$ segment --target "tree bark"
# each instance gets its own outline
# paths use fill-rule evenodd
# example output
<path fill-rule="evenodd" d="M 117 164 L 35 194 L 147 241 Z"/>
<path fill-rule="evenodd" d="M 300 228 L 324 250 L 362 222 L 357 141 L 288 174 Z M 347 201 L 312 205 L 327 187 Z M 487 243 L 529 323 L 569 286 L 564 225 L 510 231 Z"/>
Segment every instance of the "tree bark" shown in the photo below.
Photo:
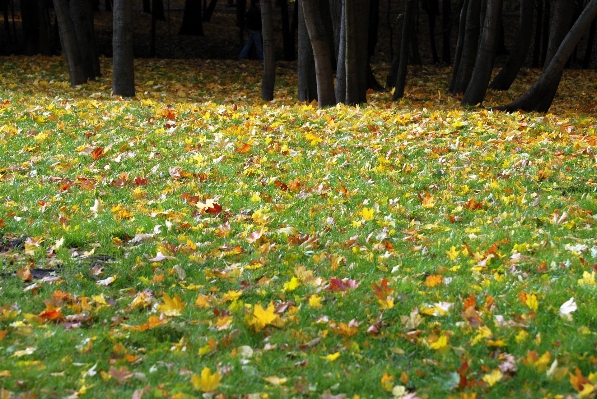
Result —
<path fill-rule="evenodd" d="M 406 0 L 403 28 L 400 50 L 400 62 L 397 75 L 397 79 L 393 96 L 393 100 L 396 101 L 404 96 L 404 92 L 406 80 L 408 60 L 408 45 L 411 40 L 414 22 L 414 16 L 415 8 L 414 10 L 415 0 Z"/>
<path fill-rule="evenodd" d="M 451 13 L 451 0 L 443 0 L 442 5 L 442 61 L 446 64 L 451 64 L 451 47 L 450 40 L 452 28 Z"/>
<path fill-rule="evenodd" d="M 71 16 L 75 29 L 79 51 L 81 55 L 87 80 L 95 80 L 96 76 L 95 71 L 95 67 L 96 61 L 93 59 L 98 56 L 96 51 L 93 30 L 93 14 L 91 0 L 79 0 L 70 2 L 70 8 Z"/>
<path fill-rule="evenodd" d="M 538 0 L 536 4 L 536 13 L 537 17 L 535 20 L 534 45 L 533 52 L 533 56 L 531 66 L 536 69 L 539 65 L 539 63 L 541 52 L 541 38 L 542 28 L 543 4 L 544 0 Z"/>
<path fill-rule="evenodd" d="M 532 39 L 534 0 L 520 0 L 520 12 L 519 25 L 515 45 L 505 65 L 490 84 L 490 88 L 496 90 L 508 90 L 514 81 L 527 56 Z"/>
<path fill-rule="evenodd" d="M 439 12 L 438 0 L 423 0 L 423 7 L 427 14 L 428 18 L 430 45 L 432 55 L 433 63 L 439 63 L 439 58 L 436 47 L 435 38 L 435 34 L 436 16 Z"/>
<path fill-rule="evenodd" d="M 215 9 L 215 8 L 217 1 L 218 0 L 210 0 L 209 4 L 203 16 L 203 21 L 206 22 L 210 22 L 211 17 Z"/>
<path fill-rule="evenodd" d="M 449 85 L 449 93 L 455 93 L 455 89 L 461 62 L 465 36 L 466 17 L 468 6 L 468 0 L 464 0 L 461 9 L 459 19 L 459 27 L 457 40 L 457 44 L 455 53 L 454 62 L 452 69 L 451 77 Z"/>
<path fill-rule="evenodd" d="M 592 22 L 597 15 L 597 0 L 591 0 L 587 5 L 564 39 L 561 43 L 555 54 L 537 82 L 516 100 L 509 104 L 495 108 L 511 112 L 519 110 L 528 111 L 537 110 L 537 106 L 548 92 L 559 85 L 563 70 L 571 54 L 582 37 L 589 29 Z M 548 108 L 538 112 L 548 112 Z"/>
<path fill-rule="evenodd" d="M 263 41 L 264 68 L 262 80 L 261 98 L 266 101 L 272 101 L 274 98 L 274 94 L 276 65 L 274 43 L 273 19 L 272 0 L 261 0 L 262 37 Z"/>
<path fill-rule="evenodd" d="M 345 96 L 344 103 L 352 105 L 359 103 L 359 77 L 358 52 L 357 48 L 358 44 L 357 31 L 356 0 L 345 0 L 344 5 L 345 39 L 345 60 L 339 59 L 339 62 L 344 62 L 345 66 Z"/>
<path fill-rule="evenodd" d="M 74 24 L 70 16 L 70 12 L 67 0 L 54 0 L 54 7 L 59 27 L 61 40 L 63 51 L 68 68 L 71 85 L 73 87 L 87 82 L 87 78 L 82 58 L 80 53 Z"/>
<path fill-rule="evenodd" d="M 201 0 L 185 0 L 185 5 L 182 24 L 180 30 L 178 34 L 181 35 L 200 36 L 204 36 L 204 33 L 202 23 L 202 13 Z"/>
<path fill-rule="evenodd" d="M 465 25 L 465 34 L 463 44 L 463 48 L 453 92 L 453 94 L 457 94 L 465 92 L 470 81 L 475 63 L 478 46 L 480 27 L 480 22 L 481 0 L 469 0 L 467 9 Z"/>
<path fill-rule="evenodd" d="M 473 75 L 462 100 L 462 105 L 466 105 L 473 106 L 482 102 L 485 96 L 491 77 L 497 49 L 503 2 L 503 0 L 490 0 L 488 1 L 482 36 L 478 51 Z"/>
<path fill-rule="evenodd" d="M 112 90 L 114 95 L 118 95 L 124 97 L 135 97 L 134 72 L 133 43 L 133 23 L 132 0 L 114 0 L 113 7 L 113 75 Z"/>
<path fill-rule="evenodd" d="M 283 45 L 284 55 L 284 59 L 287 61 L 293 61 L 295 57 L 294 37 L 291 32 L 290 21 L 288 13 L 288 0 L 279 0 L 280 6 L 282 26 Z"/>
<path fill-rule="evenodd" d="M 312 47 L 314 56 L 317 86 L 317 95 L 319 107 L 327 107 L 335 104 L 335 97 L 333 80 L 332 61 L 330 51 L 329 40 L 321 15 L 319 6 L 320 4 L 319 0 L 302 0 L 305 23 Z"/>
<path fill-rule="evenodd" d="M 303 0 L 296 0 L 298 13 L 297 21 L 298 39 L 298 101 L 310 102 L 317 99 L 317 85 L 316 80 L 315 65 L 312 47 L 305 23 L 302 4 Z"/>
<path fill-rule="evenodd" d="M 347 91 L 347 83 L 349 79 L 347 75 L 346 64 L 347 64 L 346 43 L 346 24 L 347 20 L 345 15 L 346 13 L 346 1 L 340 1 L 341 5 L 340 12 L 338 16 L 340 24 L 340 26 L 337 34 L 338 38 L 337 61 L 336 78 L 335 93 L 337 103 L 346 103 Z M 352 60 L 348 62 L 353 62 Z M 349 11 L 349 13 L 353 11 Z"/>

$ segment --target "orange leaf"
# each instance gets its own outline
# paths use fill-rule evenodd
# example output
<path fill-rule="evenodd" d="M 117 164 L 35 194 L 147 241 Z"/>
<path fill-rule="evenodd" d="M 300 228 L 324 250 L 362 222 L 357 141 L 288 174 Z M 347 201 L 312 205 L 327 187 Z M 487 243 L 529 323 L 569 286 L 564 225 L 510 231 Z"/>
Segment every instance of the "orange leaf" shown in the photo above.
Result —
<path fill-rule="evenodd" d="M 584 389 L 584 385 L 589 384 L 591 384 L 590 380 L 586 377 L 582 376 L 582 372 L 577 368 L 576 367 L 575 374 L 574 376 L 572 373 L 568 373 L 570 374 L 570 382 L 571 384 L 574 388 L 575 389 L 580 392 Z"/>
<path fill-rule="evenodd" d="M 50 304 L 47 304 L 45 310 L 41 312 L 38 316 L 46 321 L 60 321 L 63 317 L 62 313 L 61 308 L 57 308 Z"/>
<path fill-rule="evenodd" d="M 91 152 L 91 156 L 93 160 L 96 160 L 102 158 L 105 154 L 102 147 L 97 147 Z"/>
<path fill-rule="evenodd" d="M 439 275 L 430 275 L 426 277 L 425 285 L 428 287 L 435 287 L 443 284 L 443 276 Z"/>

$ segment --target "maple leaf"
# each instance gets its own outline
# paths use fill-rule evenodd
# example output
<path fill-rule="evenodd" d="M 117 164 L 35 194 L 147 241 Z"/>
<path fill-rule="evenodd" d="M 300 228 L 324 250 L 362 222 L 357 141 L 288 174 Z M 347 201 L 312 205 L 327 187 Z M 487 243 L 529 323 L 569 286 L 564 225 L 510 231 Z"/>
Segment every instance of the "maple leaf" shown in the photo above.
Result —
<path fill-rule="evenodd" d="M 341 322 L 337 325 L 332 327 L 334 331 L 338 334 L 346 337 L 350 337 L 354 336 L 359 333 L 358 332 L 358 324 L 353 318 L 348 324 Z"/>
<path fill-rule="evenodd" d="M 54 306 L 48 303 L 46 305 L 46 309 L 39 314 L 38 316 L 42 319 L 46 321 L 61 321 L 63 318 L 62 312 L 61 308 L 54 307 Z"/>
<path fill-rule="evenodd" d="M 329 282 L 329 286 L 325 290 L 334 292 L 337 291 L 343 292 L 349 289 L 354 289 L 361 285 L 354 280 L 350 279 L 346 279 L 342 280 L 338 278 L 331 278 Z"/>
<path fill-rule="evenodd" d="M 384 300 L 386 299 L 388 295 L 390 295 L 393 290 L 392 288 L 388 286 L 388 279 L 384 278 L 380 280 L 379 284 L 375 283 L 372 284 L 373 292 L 374 290 L 374 295 L 378 298 Z"/>
<path fill-rule="evenodd" d="M 434 350 L 443 351 L 449 348 L 448 340 L 448 336 L 444 334 L 443 334 L 438 337 L 436 341 L 429 344 L 429 347 Z"/>
<path fill-rule="evenodd" d="M 503 375 L 501 371 L 496 369 L 497 370 L 492 370 L 492 372 L 488 374 L 485 374 L 482 379 L 484 381 L 491 387 L 494 385 L 503 378 Z"/>
<path fill-rule="evenodd" d="M 118 369 L 112 366 L 111 366 L 108 372 L 109 376 L 113 378 L 120 383 L 125 383 L 126 381 L 134 376 L 134 373 L 133 373 L 125 367 L 124 366 Z"/>
<path fill-rule="evenodd" d="M 539 304 L 537 298 L 538 297 L 534 294 L 530 294 L 532 295 L 527 295 L 527 297 L 525 301 L 526 304 L 532 311 L 537 312 Z"/>
<path fill-rule="evenodd" d="M 315 309 L 319 309 L 323 307 L 322 303 L 323 297 L 320 296 L 316 294 L 314 294 L 310 296 L 308 302 L 310 307 L 314 308 Z"/>
<path fill-rule="evenodd" d="M 569 373 L 570 377 L 570 382 L 574 389 L 580 392 L 584 391 L 586 385 L 592 385 L 590 380 L 586 377 L 583 376 L 581 371 L 577 368 L 575 370 L 575 374 Z"/>
<path fill-rule="evenodd" d="M 166 292 L 163 297 L 164 304 L 158 306 L 158 310 L 163 313 L 167 316 L 179 316 L 181 315 L 185 305 L 184 303 L 178 295 L 179 294 L 175 294 L 174 298 L 171 298 Z"/>
<path fill-rule="evenodd" d="M 439 275 L 430 275 L 426 277 L 425 284 L 428 287 L 435 287 L 439 285 L 443 284 L 443 276 Z"/>
<path fill-rule="evenodd" d="M 393 386 L 394 376 L 388 375 L 385 371 L 381 378 L 381 384 L 383 389 L 389 392 L 393 392 Z"/>
<path fill-rule="evenodd" d="M 572 321 L 572 317 L 571 313 L 576 311 L 577 310 L 577 306 L 575 301 L 573 297 L 560 306 L 559 311 L 559 316 L 564 319 L 570 321 Z"/>
<path fill-rule="evenodd" d="M 168 323 L 168 319 L 159 317 L 154 315 L 153 315 L 149 317 L 147 322 L 143 324 L 137 326 L 123 325 L 123 328 L 128 330 L 137 331 L 143 331 Z"/>
<path fill-rule="evenodd" d="M 194 374 L 191 377 L 191 382 L 195 390 L 199 390 L 203 392 L 213 392 L 216 388 L 220 386 L 220 382 L 222 377 L 221 373 L 218 370 L 214 373 L 211 372 L 210 368 L 204 367 L 201 372 L 201 377 Z"/>
<path fill-rule="evenodd" d="M 249 325 L 253 326 L 256 332 L 260 331 L 268 325 L 272 325 L 279 320 L 279 316 L 275 313 L 275 309 L 274 304 L 270 302 L 266 310 L 259 304 L 255 305 L 248 321 Z"/>

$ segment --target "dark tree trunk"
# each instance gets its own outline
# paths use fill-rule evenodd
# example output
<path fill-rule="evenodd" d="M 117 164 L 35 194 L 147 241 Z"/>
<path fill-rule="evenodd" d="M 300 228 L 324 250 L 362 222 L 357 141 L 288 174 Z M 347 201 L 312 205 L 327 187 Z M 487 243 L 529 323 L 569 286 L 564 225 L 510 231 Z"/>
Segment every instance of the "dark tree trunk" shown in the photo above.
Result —
<path fill-rule="evenodd" d="M 295 57 L 294 36 L 292 36 L 289 17 L 288 12 L 288 0 L 280 0 L 280 6 L 282 25 L 283 46 L 284 54 L 284 59 L 287 61 L 293 61 Z"/>
<path fill-rule="evenodd" d="M 151 0 L 143 0 L 143 12 L 146 13 L 151 13 Z"/>
<path fill-rule="evenodd" d="M 156 20 L 162 21 L 166 21 L 165 10 L 164 4 L 163 0 L 152 0 L 151 10 L 152 18 Z"/>
<path fill-rule="evenodd" d="M 544 70 L 538 82 L 536 83 L 521 96 L 512 103 L 497 108 L 497 109 L 511 112 L 519 110 L 528 111 L 534 110 L 540 112 L 547 112 L 551 104 L 546 108 L 537 109 L 538 104 L 542 103 L 544 96 L 558 86 L 565 66 L 574 49 L 584 34 L 590 29 L 590 25 L 597 15 L 597 0 L 591 0 L 586 6 L 581 14 L 567 34 L 549 64 Z"/>
<path fill-rule="evenodd" d="M 497 50 L 501 20 L 503 0 L 489 0 L 487 6 L 482 35 L 478 51 L 473 75 L 462 100 L 462 105 L 466 105 L 473 106 L 482 102 L 485 96 L 490 81 Z"/>
<path fill-rule="evenodd" d="M 337 62 L 335 93 L 337 103 L 346 103 L 347 89 L 347 79 L 348 81 L 346 66 L 347 61 L 346 48 L 346 22 L 347 20 L 345 16 L 346 12 L 345 8 L 347 3 L 343 1 L 336 2 L 341 6 L 338 17 L 340 26 L 335 35 L 338 37 Z M 348 11 L 350 14 L 351 10 Z"/>
<path fill-rule="evenodd" d="M 298 40 L 298 101 L 310 102 L 317 99 L 317 85 L 316 80 L 315 65 L 312 47 L 305 23 L 302 4 L 303 0 L 297 0 L 297 4 L 298 16 L 297 20 Z"/>
<path fill-rule="evenodd" d="M 442 61 L 446 64 L 450 64 L 451 60 L 451 50 L 450 39 L 452 27 L 451 14 L 451 0 L 443 0 L 442 5 L 442 43 Z"/>
<path fill-rule="evenodd" d="M 28 55 L 40 54 L 40 22 L 39 18 L 40 14 L 39 9 L 39 4 L 37 0 L 21 0 L 20 3 L 23 37 L 23 54 Z"/>
<path fill-rule="evenodd" d="M 533 56 L 531 66 L 535 68 L 539 67 L 539 63 L 541 52 L 541 41 L 543 9 L 543 4 L 544 0 L 539 0 L 535 3 L 536 5 L 536 11 L 535 28 L 534 39 Z"/>
<path fill-rule="evenodd" d="M 236 14 L 237 20 L 236 25 L 239 29 L 239 44 L 241 48 L 244 44 L 244 27 L 245 23 L 246 5 L 246 0 L 236 0 Z"/>
<path fill-rule="evenodd" d="M 330 53 L 329 38 L 324 25 L 320 11 L 320 4 L 319 0 L 302 0 L 305 23 L 309 36 L 313 51 L 315 65 L 317 85 L 317 94 L 319 107 L 327 107 L 335 104 L 335 98 L 332 65 L 332 58 Z"/>
<path fill-rule="evenodd" d="M 433 62 L 435 63 L 439 63 L 439 58 L 436 47 L 435 38 L 435 30 L 436 16 L 439 12 L 438 0 L 423 0 L 423 8 L 426 12 L 428 17 L 430 44 Z"/>
<path fill-rule="evenodd" d="M 372 89 L 376 91 L 383 91 L 384 89 L 382 85 L 378 82 L 373 73 L 371 66 L 371 57 L 374 55 L 378 40 L 379 15 L 379 11 L 380 4 L 379 0 L 371 0 L 370 4 L 369 15 L 368 38 L 368 47 L 366 71 L 367 83 L 366 85 L 365 98 L 367 89 Z"/>
<path fill-rule="evenodd" d="M 545 62 L 543 67 L 544 69 L 548 66 L 557 50 L 567 34 L 571 26 L 576 8 L 571 4 L 570 0 L 556 0 L 549 38 L 549 44 L 547 49 Z M 546 93 L 541 102 L 536 106 L 535 110 L 539 112 L 546 112 L 550 107 L 556 94 L 559 85 L 554 85 L 550 91 Z M 557 80 L 561 80 L 561 75 Z"/>
<path fill-rule="evenodd" d="M 215 8 L 217 1 L 218 0 L 210 0 L 209 4 L 203 16 L 203 21 L 206 22 L 210 22 L 211 17 L 215 9 Z"/>
<path fill-rule="evenodd" d="M 48 55 L 48 56 L 53 54 L 52 37 L 52 30 L 50 18 L 48 11 L 48 6 L 46 0 L 37 0 L 38 4 L 39 22 L 40 24 L 39 29 L 39 33 L 40 53 L 43 55 Z"/>
<path fill-rule="evenodd" d="M 339 57 L 339 63 L 344 63 L 345 73 L 345 92 L 344 101 L 346 104 L 353 105 L 359 103 L 359 93 L 358 52 L 357 48 L 358 44 L 357 33 L 356 0 L 345 0 L 343 10 L 343 20 L 345 28 L 344 46 L 345 52 L 344 60 Z"/>
<path fill-rule="evenodd" d="M 264 64 L 264 70 L 262 79 L 261 98 L 266 101 L 272 101 L 274 98 L 274 93 L 276 65 L 274 43 L 273 20 L 273 13 L 272 0 L 260 0 L 261 8 L 262 29 Z"/>
<path fill-rule="evenodd" d="M 586 49 L 583 61 L 582 68 L 585 69 L 589 68 L 592 58 L 592 54 L 595 40 L 597 24 L 597 19 L 592 22 L 590 29 L 589 36 L 587 42 Z"/>
<path fill-rule="evenodd" d="M 71 86 L 74 86 L 86 83 L 87 77 L 82 58 L 80 53 L 74 24 L 70 16 L 70 12 L 67 0 L 54 0 L 54 7 L 59 26 L 61 43 L 68 69 L 70 78 Z"/>
<path fill-rule="evenodd" d="M 366 93 L 368 88 L 368 80 L 367 71 L 369 60 L 368 48 L 369 42 L 368 38 L 369 28 L 368 26 L 371 1 L 369 0 L 355 0 L 355 7 L 357 27 L 357 32 L 359 32 L 356 38 L 357 64 L 358 103 L 366 103 L 367 101 Z"/>
<path fill-rule="evenodd" d="M 78 0 L 70 2 L 71 17 L 75 28 L 79 50 L 83 63 L 85 75 L 88 80 L 95 80 L 96 76 L 95 71 L 96 62 L 94 58 L 98 57 L 95 45 L 93 30 L 93 16 L 92 5 L 89 0 Z M 98 59 L 97 64 L 100 64 Z"/>
<path fill-rule="evenodd" d="M 330 0 L 318 0 L 321 18 L 323 22 L 325 29 L 332 65 L 332 70 L 336 70 L 336 63 L 334 39 L 334 35 L 333 22 L 331 12 L 331 5 Z"/>
<path fill-rule="evenodd" d="M 459 70 L 460 70 L 460 66 L 464 44 L 465 35 L 466 17 L 468 6 L 468 0 L 464 0 L 461 8 L 459 20 L 459 27 L 454 62 L 452 69 L 451 77 L 449 85 L 449 92 L 454 94 Z"/>
<path fill-rule="evenodd" d="M 471 79 L 476 57 L 478 47 L 480 28 L 480 22 L 481 0 L 469 0 L 465 25 L 465 34 L 461 59 L 457 73 L 458 73 L 454 87 L 453 93 L 456 94 L 465 92 Z"/>
<path fill-rule="evenodd" d="M 545 0 L 544 4 L 544 8 L 542 24 L 542 33 L 541 54 L 539 62 L 539 65 L 544 66 L 546 58 L 547 50 L 549 41 L 550 31 L 551 5 L 551 0 Z"/>
<path fill-rule="evenodd" d="M 203 28 L 202 23 L 202 11 L 201 0 L 185 0 L 185 7 L 184 11 L 182 24 L 178 35 L 204 36 Z"/>
<path fill-rule="evenodd" d="M 417 65 L 421 65 L 422 61 L 419 49 L 419 45 L 418 38 L 419 40 L 418 29 L 419 22 L 418 13 L 418 0 L 415 0 L 414 8 L 415 10 L 413 16 L 413 22 L 412 20 L 413 27 L 413 31 L 410 37 L 411 51 L 412 49 L 411 58 L 411 63 Z"/>
<path fill-rule="evenodd" d="M 406 80 L 408 60 L 408 44 L 411 40 L 411 36 L 413 32 L 415 5 L 415 0 L 406 0 L 403 28 L 400 49 L 400 62 L 397 75 L 397 79 L 393 96 L 393 100 L 396 101 L 404 96 L 404 92 Z"/>
<path fill-rule="evenodd" d="M 2 10 L 4 18 L 4 24 L 7 37 L 9 42 L 12 42 L 12 37 L 10 29 L 9 13 L 8 2 L 7 0 L 1 0 L 0 3 Z"/>
<path fill-rule="evenodd" d="M 113 9 L 113 75 L 112 90 L 114 95 L 118 95 L 124 97 L 135 97 L 134 72 L 133 43 L 133 23 L 132 0 L 114 0 Z"/>
<path fill-rule="evenodd" d="M 490 88 L 496 90 L 508 90 L 514 81 L 527 56 L 532 39 L 534 0 L 520 0 L 520 13 L 519 26 L 516 41 L 513 49 L 505 65 L 500 71 L 491 83 Z"/>

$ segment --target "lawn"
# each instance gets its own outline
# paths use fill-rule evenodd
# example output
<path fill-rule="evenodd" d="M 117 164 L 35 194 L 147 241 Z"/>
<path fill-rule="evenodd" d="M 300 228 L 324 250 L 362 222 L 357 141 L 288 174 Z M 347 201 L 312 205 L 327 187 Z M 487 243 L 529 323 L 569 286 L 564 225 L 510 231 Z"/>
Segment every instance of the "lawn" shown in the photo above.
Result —
<path fill-rule="evenodd" d="M 112 97 L 109 59 L 102 59 L 105 77 L 81 87 L 69 88 L 63 59 L 4 57 L 0 68 L 0 397 L 92 397 L 385 398 L 594 397 L 597 384 L 597 279 L 597 165 L 596 72 L 568 71 L 551 114 L 505 114 L 483 109 L 466 110 L 445 93 L 450 68 L 426 67 L 413 70 L 405 99 L 394 104 L 389 93 L 370 93 L 368 105 L 320 109 L 314 104 L 296 103 L 295 63 L 279 65 L 275 102 L 260 101 L 260 65 L 255 62 L 136 60 L 137 97 L 131 100 Z M 537 71 L 527 71 L 513 93 L 489 93 L 488 104 L 504 104 L 537 78 Z"/>

